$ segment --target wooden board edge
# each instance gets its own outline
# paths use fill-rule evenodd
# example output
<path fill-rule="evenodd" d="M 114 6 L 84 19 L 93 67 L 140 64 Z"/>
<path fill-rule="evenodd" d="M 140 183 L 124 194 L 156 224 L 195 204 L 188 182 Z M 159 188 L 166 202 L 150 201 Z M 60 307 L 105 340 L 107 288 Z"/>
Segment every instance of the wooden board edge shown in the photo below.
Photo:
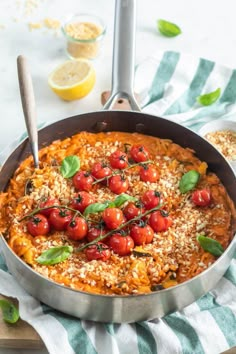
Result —
<path fill-rule="evenodd" d="M 15 324 L 10 324 L 6 323 L 3 319 L 2 313 L 0 310 L 0 348 L 8 348 L 31 349 L 41 349 L 45 347 L 43 342 L 41 338 L 32 326 L 31 326 L 26 322 L 21 319 Z M 0 299 L 7 299 L 13 302 L 18 307 L 18 303 L 16 299 L 4 297 L 5 296 L 0 295 Z"/>

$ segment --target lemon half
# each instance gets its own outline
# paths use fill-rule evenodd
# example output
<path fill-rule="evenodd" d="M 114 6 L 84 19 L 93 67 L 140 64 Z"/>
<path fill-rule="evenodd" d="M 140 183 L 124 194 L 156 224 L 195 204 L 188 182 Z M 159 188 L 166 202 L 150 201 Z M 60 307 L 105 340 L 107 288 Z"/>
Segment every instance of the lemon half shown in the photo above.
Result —
<path fill-rule="evenodd" d="M 61 98 L 68 101 L 79 99 L 87 95 L 93 89 L 95 82 L 96 77 L 94 68 L 91 62 L 85 59 L 80 58 L 76 60 L 69 60 L 60 65 L 50 74 L 48 79 L 48 83 L 51 89 Z"/>

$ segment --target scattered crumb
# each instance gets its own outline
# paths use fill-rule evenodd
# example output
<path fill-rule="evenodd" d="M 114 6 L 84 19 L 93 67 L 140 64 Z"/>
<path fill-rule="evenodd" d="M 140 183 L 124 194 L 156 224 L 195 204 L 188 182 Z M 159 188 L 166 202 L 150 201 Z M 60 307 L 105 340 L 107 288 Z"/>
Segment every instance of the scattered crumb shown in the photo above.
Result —
<path fill-rule="evenodd" d="M 34 29 L 39 29 L 43 27 L 43 24 L 41 23 L 28 23 L 29 29 L 31 31 Z"/>
<path fill-rule="evenodd" d="M 49 28 L 50 29 L 59 29 L 61 25 L 60 21 L 59 21 L 55 19 L 49 18 L 45 18 L 43 22 L 45 27 Z"/>
<path fill-rule="evenodd" d="M 43 19 L 45 20 L 39 22 L 33 23 L 32 22 L 28 23 L 29 30 L 31 31 L 35 29 L 47 28 L 47 31 L 42 32 L 44 33 L 46 32 L 46 33 L 50 32 L 48 30 L 53 30 L 57 35 L 57 32 L 61 25 L 59 20 L 48 18 Z"/>
<path fill-rule="evenodd" d="M 25 19 L 27 16 L 29 20 L 29 17 L 32 17 L 31 21 L 26 22 L 26 24 L 28 27 L 29 31 L 31 31 L 39 29 L 48 29 L 47 33 L 52 33 L 56 36 L 59 34 L 58 31 L 60 29 L 61 25 L 60 21 L 54 18 L 47 17 L 43 19 L 35 19 L 36 12 L 39 7 L 44 4 L 46 0 L 15 0 L 15 4 L 17 11 L 17 17 L 12 17 L 12 22 L 18 23 L 20 22 L 24 22 L 25 24 Z M 5 28 L 5 26 L 0 24 L 0 30 Z"/>
<path fill-rule="evenodd" d="M 24 3 L 24 15 L 27 16 L 31 15 L 34 11 L 39 5 L 39 3 L 42 1 L 34 0 L 25 0 Z"/>

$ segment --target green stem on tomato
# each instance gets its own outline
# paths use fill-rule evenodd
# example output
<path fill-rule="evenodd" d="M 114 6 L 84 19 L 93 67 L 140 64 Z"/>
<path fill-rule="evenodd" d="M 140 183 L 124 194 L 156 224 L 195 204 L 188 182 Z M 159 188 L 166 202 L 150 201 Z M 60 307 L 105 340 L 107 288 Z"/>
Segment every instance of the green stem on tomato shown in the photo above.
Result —
<path fill-rule="evenodd" d="M 118 174 L 120 174 L 125 171 L 131 168 L 138 166 L 142 166 L 144 164 L 149 164 L 154 162 L 152 160 L 148 160 L 146 161 L 145 161 L 133 164 L 129 164 L 128 167 L 125 168 L 121 170 L 111 170 L 114 171 L 110 176 L 102 177 L 104 178 L 97 179 L 92 183 L 93 185 L 103 181 L 109 178 Z"/>
<path fill-rule="evenodd" d="M 87 248 L 88 247 L 95 244 L 100 241 L 111 235 L 115 232 L 120 230 L 132 223 L 146 216 L 155 211 L 159 210 L 163 205 L 164 204 L 159 204 L 159 205 L 134 218 L 129 220 L 125 223 L 120 225 L 119 227 L 114 230 L 112 230 L 103 235 L 98 236 L 97 238 L 90 242 L 76 249 L 74 249 L 74 252 L 80 252 Z"/>
<path fill-rule="evenodd" d="M 54 205 L 50 206 L 41 208 L 34 209 L 31 213 L 26 215 L 18 221 L 20 222 L 35 215 L 35 214 L 40 213 L 40 211 L 54 208 L 63 209 L 69 210 L 75 212 L 77 216 L 78 214 L 85 219 L 86 219 L 83 215 L 82 213 L 75 209 L 69 207 L 65 205 Z"/>
<path fill-rule="evenodd" d="M 78 215 L 82 214 L 77 210 L 74 214 L 72 218 L 70 223 L 74 221 L 77 216 Z"/>

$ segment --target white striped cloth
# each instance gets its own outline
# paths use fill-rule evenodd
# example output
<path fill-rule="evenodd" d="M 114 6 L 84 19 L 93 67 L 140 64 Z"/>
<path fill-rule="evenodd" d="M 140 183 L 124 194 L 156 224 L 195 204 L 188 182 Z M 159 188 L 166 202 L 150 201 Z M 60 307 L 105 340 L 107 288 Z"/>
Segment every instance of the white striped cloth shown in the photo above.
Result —
<path fill-rule="evenodd" d="M 135 91 L 139 96 L 143 112 L 148 113 L 167 118 L 184 125 L 196 131 L 205 123 L 211 120 L 219 119 L 232 120 L 236 122 L 236 71 L 203 58 L 197 58 L 190 55 L 168 51 L 163 53 L 158 53 L 152 57 L 148 58 L 137 66 L 135 76 Z M 199 95 L 211 92 L 219 87 L 221 88 L 221 95 L 219 99 L 215 104 L 208 106 L 201 106 L 195 101 Z"/>
<path fill-rule="evenodd" d="M 50 354 L 131 354 L 185 354 L 218 354 L 236 345 L 236 254 L 227 272 L 214 289 L 194 303 L 179 312 L 174 313 L 161 319 L 131 324 L 103 324 L 80 320 L 58 312 L 39 302 L 26 293 L 8 272 L 3 260 L 0 255 L 0 293 L 4 295 L 18 298 L 20 307 L 20 316 L 34 327 L 42 338 Z M 225 119 L 236 120 L 234 113 L 236 109 L 236 71 L 201 58 L 196 58 L 175 52 L 165 52 L 147 59 L 136 67 L 135 86 L 135 91 L 139 94 L 143 111 L 174 120 L 196 130 L 204 123 L 212 119 Z M 202 107 L 196 104 L 196 97 L 201 94 L 213 91 L 219 87 L 221 88 L 221 98 L 214 104 L 207 107 Z"/>

